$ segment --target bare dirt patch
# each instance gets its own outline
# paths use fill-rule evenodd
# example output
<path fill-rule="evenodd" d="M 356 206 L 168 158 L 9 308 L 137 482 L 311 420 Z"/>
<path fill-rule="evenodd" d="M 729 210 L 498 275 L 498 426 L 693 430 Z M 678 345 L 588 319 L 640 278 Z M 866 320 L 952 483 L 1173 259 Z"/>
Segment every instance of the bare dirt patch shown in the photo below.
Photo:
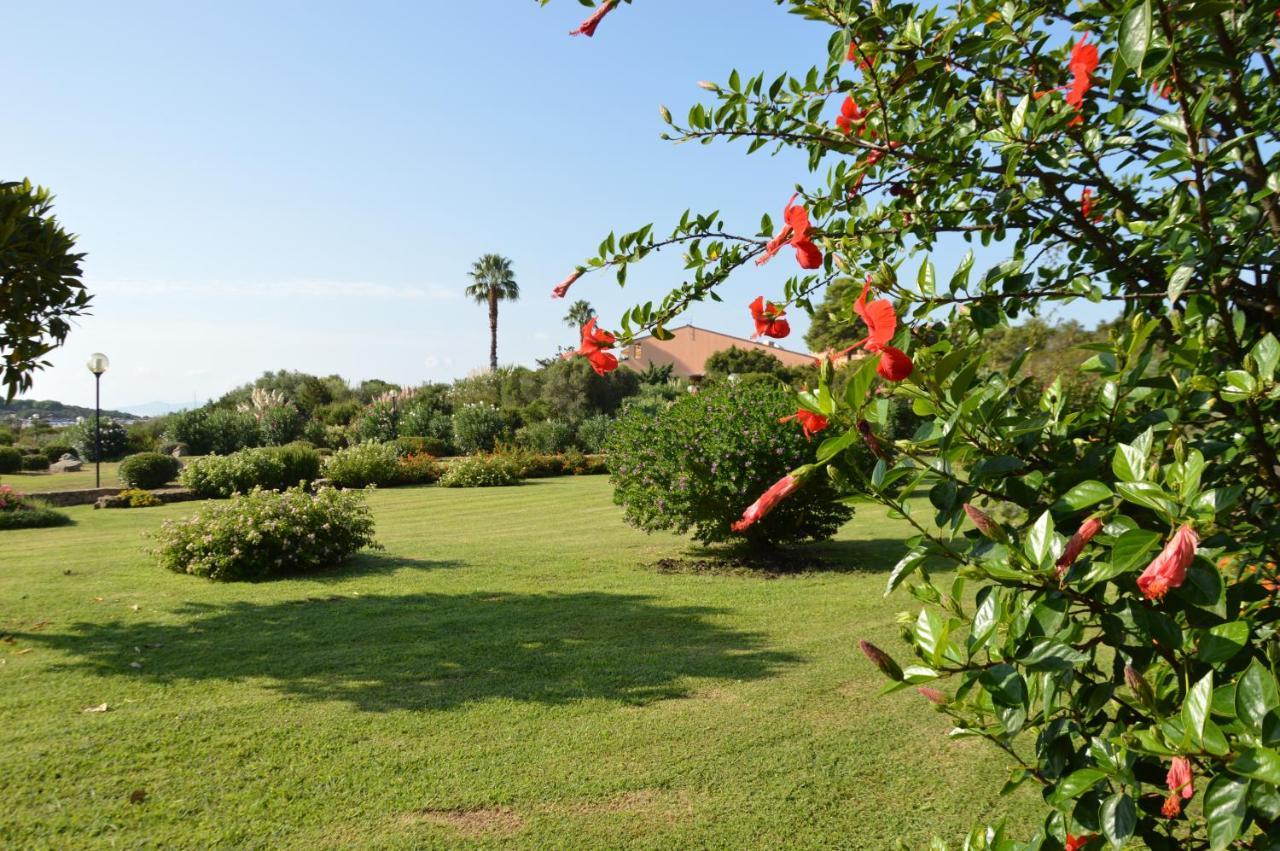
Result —
<path fill-rule="evenodd" d="M 454 810 L 422 809 L 405 814 L 401 820 L 408 824 L 431 824 L 449 828 L 465 836 L 509 836 L 518 833 L 524 826 L 524 820 L 518 813 L 506 808 L 479 808 L 468 810 Z"/>

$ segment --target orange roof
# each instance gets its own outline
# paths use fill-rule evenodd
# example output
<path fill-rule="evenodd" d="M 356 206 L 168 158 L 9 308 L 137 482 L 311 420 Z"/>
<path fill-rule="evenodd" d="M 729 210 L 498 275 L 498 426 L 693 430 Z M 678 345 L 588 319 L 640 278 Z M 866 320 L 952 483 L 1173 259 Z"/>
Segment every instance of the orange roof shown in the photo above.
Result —
<path fill-rule="evenodd" d="M 795 351 L 750 339 L 708 330 L 690 324 L 671 330 L 672 340 L 658 340 L 651 335 L 636 338 L 632 344 L 621 349 L 622 363 L 635 371 L 643 371 L 651 365 L 673 365 L 673 374 L 683 377 L 701 376 L 706 373 L 705 365 L 708 358 L 715 353 L 732 348 L 761 350 L 773 356 L 788 367 L 813 365 L 815 355 Z"/>

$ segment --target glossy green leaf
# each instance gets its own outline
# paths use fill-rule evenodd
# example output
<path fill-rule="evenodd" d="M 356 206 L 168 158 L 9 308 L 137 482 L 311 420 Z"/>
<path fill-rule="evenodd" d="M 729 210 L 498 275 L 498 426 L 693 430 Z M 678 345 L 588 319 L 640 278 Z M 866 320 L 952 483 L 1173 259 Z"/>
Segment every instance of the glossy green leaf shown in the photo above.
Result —
<path fill-rule="evenodd" d="M 1246 815 L 1249 781 L 1229 774 L 1224 773 L 1216 776 L 1209 783 L 1204 800 L 1204 814 L 1207 822 L 1210 847 L 1213 851 L 1223 851 L 1238 837 Z"/>

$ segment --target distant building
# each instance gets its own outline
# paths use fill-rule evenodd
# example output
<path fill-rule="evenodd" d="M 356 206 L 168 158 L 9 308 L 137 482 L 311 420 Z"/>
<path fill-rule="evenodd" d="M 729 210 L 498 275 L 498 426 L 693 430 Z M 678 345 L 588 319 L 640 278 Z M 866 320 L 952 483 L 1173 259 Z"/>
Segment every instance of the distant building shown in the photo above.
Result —
<path fill-rule="evenodd" d="M 777 358 L 784 366 L 795 367 L 813 365 L 815 355 L 785 349 L 768 342 L 763 342 L 707 330 L 690 325 L 686 325 L 671 330 L 672 340 L 658 340 L 650 335 L 636 338 L 631 345 L 622 348 L 620 355 L 622 364 L 638 372 L 643 372 L 651 365 L 672 365 L 674 376 L 697 380 L 706 374 L 706 360 L 715 353 L 733 348 L 761 350 Z"/>

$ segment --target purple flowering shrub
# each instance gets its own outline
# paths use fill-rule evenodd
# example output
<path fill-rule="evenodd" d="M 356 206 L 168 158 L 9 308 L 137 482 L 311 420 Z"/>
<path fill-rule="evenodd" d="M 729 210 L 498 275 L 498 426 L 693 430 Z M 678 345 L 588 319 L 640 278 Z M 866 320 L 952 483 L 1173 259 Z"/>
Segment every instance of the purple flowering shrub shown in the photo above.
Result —
<path fill-rule="evenodd" d="M 702 543 L 734 541 L 763 546 L 829 538 L 854 512 L 840 501 L 826 478 L 817 479 L 744 534 L 735 534 L 729 526 L 746 504 L 791 470 L 811 460 L 814 449 L 794 423 L 779 423 L 779 419 L 794 412 L 794 397 L 779 383 L 744 383 L 722 385 L 679 400 L 657 415 L 647 412 L 625 414 L 614 427 L 606 448 L 615 502 L 622 506 L 627 523 L 647 531 L 668 530 L 689 534 Z"/>

